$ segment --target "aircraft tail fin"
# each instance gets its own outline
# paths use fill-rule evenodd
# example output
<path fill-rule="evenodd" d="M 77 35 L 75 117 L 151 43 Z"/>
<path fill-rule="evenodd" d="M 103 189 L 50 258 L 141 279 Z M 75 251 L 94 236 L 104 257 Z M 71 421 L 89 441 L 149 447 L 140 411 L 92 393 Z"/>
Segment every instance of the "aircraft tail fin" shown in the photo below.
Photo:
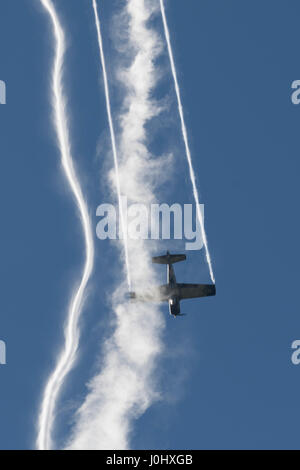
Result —
<path fill-rule="evenodd" d="M 184 254 L 170 254 L 168 251 L 167 254 L 162 256 L 153 257 L 152 260 L 153 263 L 162 264 L 174 264 L 174 263 L 186 260 L 186 255 Z"/>

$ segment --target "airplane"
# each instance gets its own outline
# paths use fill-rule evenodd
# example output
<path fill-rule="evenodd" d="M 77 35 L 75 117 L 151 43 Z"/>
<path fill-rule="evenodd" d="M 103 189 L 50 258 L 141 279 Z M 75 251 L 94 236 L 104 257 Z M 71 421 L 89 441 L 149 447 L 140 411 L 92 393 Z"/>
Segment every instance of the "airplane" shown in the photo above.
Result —
<path fill-rule="evenodd" d="M 186 255 L 182 254 L 171 254 L 167 251 L 166 255 L 158 256 L 152 258 L 152 262 L 154 263 L 167 265 L 167 284 L 161 286 L 149 288 L 147 292 L 130 292 L 128 297 L 132 300 L 147 302 L 160 302 L 167 301 L 169 305 L 169 313 L 174 317 L 183 316 L 180 310 L 180 301 L 184 299 L 212 296 L 216 295 L 216 289 L 215 284 L 191 284 L 177 283 L 177 282 L 173 266 L 174 263 L 186 260 Z"/>

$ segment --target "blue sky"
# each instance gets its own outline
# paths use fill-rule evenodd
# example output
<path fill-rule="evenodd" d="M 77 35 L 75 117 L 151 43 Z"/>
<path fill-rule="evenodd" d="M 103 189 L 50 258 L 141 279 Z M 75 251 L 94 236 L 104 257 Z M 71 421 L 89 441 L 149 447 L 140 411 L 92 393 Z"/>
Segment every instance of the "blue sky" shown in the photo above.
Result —
<path fill-rule="evenodd" d="M 156 371 L 163 393 L 162 401 L 155 404 L 134 424 L 132 448 L 192 448 L 196 449 L 259 448 L 299 448 L 297 432 L 299 369 L 291 363 L 291 342 L 300 337 L 299 305 L 297 288 L 299 259 L 298 243 L 300 227 L 297 217 L 299 196 L 299 108 L 291 103 L 291 82 L 300 78 L 298 54 L 300 5 L 295 1 L 270 1 L 206 0 L 185 2 L 174 0 L 167 2 L 167 12 L 201 199 L 205 204 L 205 222 L 216 278 L 217 294 L 215 298 L 187 301 L 182 307 L 189 315 L 176 321 L 168 317 L 164 340 L 167 350 Z M 0 338 L 7 342 L 7 366 L 0 366 L 0 449 L 33 448 L 37 413 L 44 382 L 53 366 L 62 338 L 62 328 L 73 282 L 78 276 L 83 258 L 81 229 L 67 185 L 61 172 L 51 119 L 49 95 L 52 43 L 50 24 L 37 0 L 3 0 L 0 9 L 0 79 L 7 83 L 7 105 L 0 107 L 1 195 L 1 281 Z M 65 76 L 74 159 L 96 228 L 96 205 L 108 200 L 103 178 L 108 167 L 101 150 L 109 144 L 105 105 L 99 74 L 98 53 L 91 4 L 88 0 L 59 1 L 59 11 L 69 39 Z M 109 310 L 107 294 L 117 282 L 119 261 L 114 246 L 96 240 L 96 267 L 90 285 L 90 295 L 85 307 L 79 363 L 70 376 L 60 402 L 56 433 L 57 445 L 62 446 L 72 426 L 72 415 L 85 394 L 85 384 L 95 370 L 103 339 L 108 333 Z M 182 160 L 165 195 L 168 200 L 191 202 L 191 195 L 182 146 Z M 196 254 L 175 268 L 178 278 L 186 282 L 200 282 L 207 279 L 208 273 L 201 254 Z M 103 21 L 109 73 L 114 67 L 113 54 L 110 50 L 111 18 L 119 2 L 103 0 Z M 173 119 L 170 132 L 180 158 L 179 120 Z M 166 75 L 160 87 L 172 87 L 171 75 Z"/>

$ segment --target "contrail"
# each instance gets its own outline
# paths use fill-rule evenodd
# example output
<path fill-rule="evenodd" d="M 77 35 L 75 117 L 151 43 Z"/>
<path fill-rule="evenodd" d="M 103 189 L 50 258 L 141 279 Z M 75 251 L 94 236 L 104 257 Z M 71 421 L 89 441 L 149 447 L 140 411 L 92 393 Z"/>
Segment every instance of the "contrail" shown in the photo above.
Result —
<path fill-rule="evenodd" d="M 104 85 L 107 112 L 109 124 L 112 148 L 114 160 L 115 172 L 116 185 L 118 200 L 118 204 L 121 217 L 121 225 L 122 237 L 124 245 L 124 251 L 126 267 L 128 285 L 130 290 L 131 284 L 130 270 L 129 261 L 128 250 L 127 235 L 125 230 L 125 226 L 124 217 L 121 198 L 121 193 L 119 172 L 119 168 L 117 151 L 115 134 L 111 110 L 110 98 L 108 82 L 106 68 L 102 37 L 101 30 L 100 19 L 98 13 L 96 0 L 93 0 L 93 8 L 95 17 L 95 21 L 97 32 L 98 43 L 99 47 L 100 59 L 102 66 Z"/>
<path fill-rule="evenodd" d="M 163 350 L 162 334 L 164 327 L 164 319 L 158 305 L 125 302 L 122 293 L 128 289 L 125 282 L 115 290 L 113 301 L 114 317 L 114 331 L 106 341 L 101 369 L 92 379 L 88 385 L 88 393 L 77 413 L 74 429 L 67 446 L 68 449 L 128 449 L 133 422 L 159 397 L 156 387 L 155 374 L 158 358 Z M 155 184 L 158 178 L 157 173 L 162 173 L 166 165 L 165 158 L 152 156 L 147 147 L 147 125 L 153 117 L 158 116 L 161 109 L 153 97 L 159 74 L 156 61 L 162 49 L 160 39 L 149 23 L 153 13 L 153 0 L 151 6 L 148 0 L 127 0 L 118 16 L 118 25 L 122 38 L 122 49 L 127 58 L 122 57 L 121 64 L 127 63 L 117 71 L 120 88 L 124 91 L 122 111 L 119 116 L 120 130 L 118 134 L 118 146 L 121 159 L 119 163 L 119 172 L 122 185 L 122 194 L 130 200 L 148 204 L 154 200 Z M 128 238 L 128 249 L 131 266 L 132 285 L 145 288 L 158 283 L 151 262 L 149 246 L 145 240 L 133 240 Z"/>
<path fill-rule="evenodd" d="M 197 189 L 195 175 L 193 167 L 191 154 L 189 146 L 187 131 L 184 116 L 182 103 L 181 96 L 176 70 L 172 49 L 167 21 L 166 17 L 164 4 L 164 0 L 160 0 L 160 6 L 164 29 L 165 36 L 167 44 L 168 51 L 177 99 L 178 104 L 178 108 L 181 124 L 182 132 L 188 164 L 190 176 L 193 192 L 195 202 L 197 210 L 197 215 L 199 223 L 201 228 L 203 243 L 205 248 L 206 254 L 206 258 L 208 265 L 211 279 L 214 284 L 215 280 L 208 245 L 202 214 L 200 208 L 198 191 Z"/>
<path fill-rule="evenodd" d="M 93 268 L 94 248 L 91 226 L 88 211 L 74 167 L 72 158 L 66 112 L 66 105 L 63 88 L 62 72 L 65 50 L 65 36 L 55 9 L 51 0 L 40 0 L 43 6 L 51 17 L 52 22 L 56 48 L 52 76 L 52 97 L 54 116 L 54 123 L 59 147 L 61 154 L 61 160 L 64 171 L 77 205 L 81 220 L 85 242 L 85 262 L 81 280 L 79 284 L 75 289 L 69 308 L 64 332 L 65 336 L 65 342 L 54 370 L 50 376 L 45 388 L 40 410 L 38 425 L 37 448 L 41 450 L 50 449 L 52 445 L 52 431 L 56 405 L 64 380 L 74 364 L 79 342 L 79 333 L 78 322 L 83 305 L 85 290 Z"/>

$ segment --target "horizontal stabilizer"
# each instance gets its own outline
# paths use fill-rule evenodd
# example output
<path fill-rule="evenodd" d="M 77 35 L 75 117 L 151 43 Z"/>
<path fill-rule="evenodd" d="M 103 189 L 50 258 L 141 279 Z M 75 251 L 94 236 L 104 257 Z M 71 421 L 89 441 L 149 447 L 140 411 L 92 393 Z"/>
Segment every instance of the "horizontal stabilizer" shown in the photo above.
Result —
<path fill-rule="evenodd" d="M 153 256 L 152 261 L 153 263 L 162 264 L 174 264 L 174 263 L 186 260 L 186 255 L 184 254 L 173 254 L 167 253 L 166 255 L 154 257 Z"/>

